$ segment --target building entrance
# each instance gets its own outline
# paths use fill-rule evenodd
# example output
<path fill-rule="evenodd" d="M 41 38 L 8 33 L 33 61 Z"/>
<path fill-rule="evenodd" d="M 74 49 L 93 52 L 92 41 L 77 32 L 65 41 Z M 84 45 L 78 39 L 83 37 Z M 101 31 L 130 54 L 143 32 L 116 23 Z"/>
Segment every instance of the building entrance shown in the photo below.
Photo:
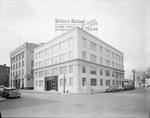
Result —
<path fill-rule="evenodd" d="M 49 76 L 51 77 L 46 77 L 45 80 L 45 89 L 46 91 L 53 90 L 58 91 L 58 76 Z"/>

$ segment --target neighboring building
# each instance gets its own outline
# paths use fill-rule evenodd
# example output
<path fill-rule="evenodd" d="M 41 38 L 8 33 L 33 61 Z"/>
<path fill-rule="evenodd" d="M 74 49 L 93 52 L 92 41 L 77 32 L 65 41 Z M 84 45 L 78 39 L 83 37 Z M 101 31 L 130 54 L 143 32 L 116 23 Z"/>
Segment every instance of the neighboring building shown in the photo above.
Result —
<path fill-rule="evenodd" d="M 2 65 L 0 65 L 0 85 L 9 86 L 9 79 L 10 67 L 6 66 L 6 64 Z"/>
<path fill-rule="evenodd" d="M 133 80 L 129 79 L 124 79 L 122 86 L 129 86 L 133 85 Z"/>
<path fill-rule="evenodd" d="M 38 44 L 30 43 L 26 42 L 10 53 L 10 81 L 9 80 L 10 87 L 21 88 L 33 87 L 34 77 L 33 77 L 34 61 L 34 49 L 37 45 Z"/>
<path fill-rule="evenodd" d="M 65 33 L 58 37 L 42 45 L 35 48 L 34 55 L 34 89 L 37 91 L 45 91 L 54 90 L 60 92 L 69 92 L 73 93 L 86 92 L 101 92 L 105 90 L 108 86 L 119 85 L 121 86 L 124 78 L 124 64 L 123 53 L 111 46 L 94 36 L 78 27 L 74 29 L 69 31 L 70 32 Z M 64 77 L 65 79 L 65 85 L 64 82 Z"/>
<path fill-rule="evenodd" d="M 144 77 L 145 71 L 135 71 L 135 87 L 139 87 L 144 85 Z"/>

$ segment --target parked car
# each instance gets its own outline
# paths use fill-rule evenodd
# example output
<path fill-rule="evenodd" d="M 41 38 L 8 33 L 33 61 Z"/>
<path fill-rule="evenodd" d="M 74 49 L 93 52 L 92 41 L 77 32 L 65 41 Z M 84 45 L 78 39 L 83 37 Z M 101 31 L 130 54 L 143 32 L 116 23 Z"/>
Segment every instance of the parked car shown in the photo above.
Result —
<path fill-rule="evenodd" d="M 4 86 L 2 84 L 0 87 L 0 97 L 1 95 L 1 94 L 3 90 Z"/>
<path fill-rule="evenodd" d="M 106 92 L 114 92 L 118 91 L 117 88 L 118 87 L 113 86 L 109 86 L 106 90 Z"/>
<path fill-rule="evenodd" d="M 121 86 L 118 86 L 117 89 L 119 91 L 123 91 L 125 89 Z"/>
<path fill-rule="evenodd" d="M 14 88 L 4 88 L 2 92 L 2 97 L 10 98 L 11 97 L 18 97 L 18 99 L 21 95 L 21 92 Z"/>

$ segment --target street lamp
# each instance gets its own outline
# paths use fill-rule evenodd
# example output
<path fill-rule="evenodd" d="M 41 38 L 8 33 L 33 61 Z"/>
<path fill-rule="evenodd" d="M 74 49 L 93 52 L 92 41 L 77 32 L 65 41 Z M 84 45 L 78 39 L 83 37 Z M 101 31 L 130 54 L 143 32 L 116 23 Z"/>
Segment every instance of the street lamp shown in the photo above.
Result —
<path fill-rule="evenodd" d="M 132 70 L 133 74 L 133 85 L 135 88 L 135 69 Z"/>
<path fill-rule="evenodd" d="M 64 75 L 64 84 L 63 93 L 65 93 L 65 72 Z"/>

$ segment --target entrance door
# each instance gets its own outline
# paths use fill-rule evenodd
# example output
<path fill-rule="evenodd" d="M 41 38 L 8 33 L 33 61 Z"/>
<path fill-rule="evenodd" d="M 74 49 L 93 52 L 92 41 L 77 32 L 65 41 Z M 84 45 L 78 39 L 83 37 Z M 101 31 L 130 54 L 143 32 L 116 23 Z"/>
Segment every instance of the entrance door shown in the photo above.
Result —
<path fill-rule="evenodd" d="M 51 80 L 51 90 L 55 90 L 56 86 L 56 84 L 55 80 Z"/>
<path fill-rule="evenodd" d="M 57 86 L 58 82 L 58 76 L 53 76 L 45 78 L 45 90 L 47 91 L 52 90 L 54 90 L 58 91 L 58 84 Z"/>

